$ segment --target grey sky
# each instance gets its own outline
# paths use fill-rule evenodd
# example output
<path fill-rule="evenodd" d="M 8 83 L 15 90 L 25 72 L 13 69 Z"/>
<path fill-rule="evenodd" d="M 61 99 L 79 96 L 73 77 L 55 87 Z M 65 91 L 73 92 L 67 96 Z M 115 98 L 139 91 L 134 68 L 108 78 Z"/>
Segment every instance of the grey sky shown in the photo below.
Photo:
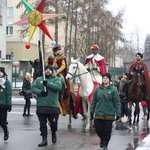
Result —
<path fill-rule="evenodd" d="M 111 10 L 115 13 L 119 11 L 117 10 L 123 9 L 124 11 L 124 21 L 123 25 L 124 27 L 123 32 L 126 36 L 128 38 L 132 39 L 136 45 L 137 40 L 137 36 L 139 36 L 139 41 L 141 49 L 142 48 L 144 44 L 144 39 L 145 41 L 146 34 L 150 34 L 150 15 L 149 17 L 150 11 L 150 0 L 111 0 L 109 7 L 108 5 L 109 10 Z"/>

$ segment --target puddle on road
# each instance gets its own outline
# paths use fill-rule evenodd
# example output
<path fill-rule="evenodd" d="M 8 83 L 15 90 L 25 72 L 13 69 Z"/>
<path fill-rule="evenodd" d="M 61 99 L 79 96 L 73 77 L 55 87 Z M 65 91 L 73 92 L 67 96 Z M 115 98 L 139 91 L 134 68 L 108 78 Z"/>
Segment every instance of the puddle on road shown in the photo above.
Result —
<path fill-rule="evenodd" d="M 134 150 L 141 145 L 142 145 L 142 141 L 149 133 L 149 127 L 148 122 L 142 122 L 142 123 L 139 128 L 139 126 L 132 126 L 133 136 L 134 137 L 131 143 L 129 143 L 127 148 L 125 149 L 128 150 Z"/>

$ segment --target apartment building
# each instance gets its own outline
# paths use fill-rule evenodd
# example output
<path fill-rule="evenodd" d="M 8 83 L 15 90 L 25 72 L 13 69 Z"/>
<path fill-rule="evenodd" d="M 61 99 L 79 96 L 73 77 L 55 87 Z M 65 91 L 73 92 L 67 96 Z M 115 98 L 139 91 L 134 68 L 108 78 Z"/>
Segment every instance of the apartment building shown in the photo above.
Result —
<path fill-rule="evenodd" d="M 37 27 L 32 39 L 31 38 L 30 45 L 31 45 L 30 49 L 26 49 L 25 46 L 28 40 L 28 35 L 23 39 L 20 38 L 20 33 L 19 31 L 24 27 L 21 25 L 14 25 L 12 24 L 20 20 L 21 16 L 25 10 L 25 8 L 26 7 L 22 6 L 18 9 L 16 7 L 19 2 L 21 2 L 21 0 L 7 0 L 7 11 L 6 30 L 7 28 L 6 34 L 6 38 L 7 42 L 6 53 L 8 59 L 13 51 L 14 55 L 14 61 L 18 61 L 24 59 L 33 60 L 37 59 L 39 55 L 38 48 L 39 32 L 39 28 Z M 58 43 L 61 44 L 63 46 L 65 42 L 64 33 L 65 27 L 64 23 L 66 22 L 62 22 L 59 26 L 59 39 L 61 39 L 62 40 Z M 50 43 L 52 41 L 46 36 L 45 41 L 46 55 L 49 55 L 50 52 L 51 54 L 52 46 Z M 54 37 L 54 25 L 50 25 L 48 26 L 47 26 L 50 33 L 51 33 L 52 37 Z M 31 4 L 36 0 L 29 0 L 28 3 Z M 48 56 L 46 56 L 47 59 Z"/>
<path fill-rule="evenodd" d="M 6 57 L 6 15 L 7 1 L 3 0 L 0 0 L 0 59 L 5 59 Z"/>

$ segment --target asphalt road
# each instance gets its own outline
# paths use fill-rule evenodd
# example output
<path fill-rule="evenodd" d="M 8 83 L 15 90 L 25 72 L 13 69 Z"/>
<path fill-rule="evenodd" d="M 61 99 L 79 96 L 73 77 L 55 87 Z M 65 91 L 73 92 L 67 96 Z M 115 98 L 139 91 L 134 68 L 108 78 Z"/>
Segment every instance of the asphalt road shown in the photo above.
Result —
<path fill-rule="evenodd" d="M 60 116 L 58 125 L 57 138 L 57 142 L 56 144 L 52 144 L 51 139 L 50 130 L 48 130 L 48 146 L 44 147 L 38 147 L 38 143 L 42 142 L 41 141 L 41 138 L 39 130 L 39 123 L 37 117 L 35 113 L 35 106 L 31 106 L 31 113 L 34 115 L 31 117 L 23 117 L 22 115 L 23 109 L 23 105 L 13 105 L 13 109 L 12 110 L 8 115 L 8 125 L 10 136 L 10 138 L 5 143 L 3 140 L 3 132 L 1 128 L 0 129 L 0 150 L 99 150 L 99 143 L 100 141 L 93 128 L 90 132 L 84 132 L 84 121 L 83 121 L 81 116 L 79 116 L 77 120 L 72 118 L 72 124 L 71 129 L 68 129 L 68 116 Z M 135 150 L 141 143 L 142 145 L 141 140 L 146 136 L 149 130 L 148 125 L 146 121 L 140 120 L 139 126 L 132 126 L 129 128 L 126 122 L 126 118 L 125 117 L 123 121 L 124 122 L 116 124 L 114 121 L 112 132 L 112 137 L 109 144 L 108 149 L 111 150 Z"/>

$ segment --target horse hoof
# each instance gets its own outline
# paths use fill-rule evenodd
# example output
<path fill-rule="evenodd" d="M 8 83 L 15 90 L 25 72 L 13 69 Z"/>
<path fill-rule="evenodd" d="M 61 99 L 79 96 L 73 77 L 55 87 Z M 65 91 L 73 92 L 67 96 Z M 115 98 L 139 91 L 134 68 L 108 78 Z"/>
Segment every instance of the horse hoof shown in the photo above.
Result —
<path fill-rule="evenodd" d="M 83 131 L 87 132 L 91 130 L 90 129 L 86 129 Z"/>
<path fill-rule="evenodd" d="M 71 124 L 68 124 L 68 129 L 71 129 Z"/>
<path fill-rule="evenodd" d="M 87 128 L 86 126 L 85 131 L 89 131 L 90 130 L 90 126 L 88 127 Z"/>

